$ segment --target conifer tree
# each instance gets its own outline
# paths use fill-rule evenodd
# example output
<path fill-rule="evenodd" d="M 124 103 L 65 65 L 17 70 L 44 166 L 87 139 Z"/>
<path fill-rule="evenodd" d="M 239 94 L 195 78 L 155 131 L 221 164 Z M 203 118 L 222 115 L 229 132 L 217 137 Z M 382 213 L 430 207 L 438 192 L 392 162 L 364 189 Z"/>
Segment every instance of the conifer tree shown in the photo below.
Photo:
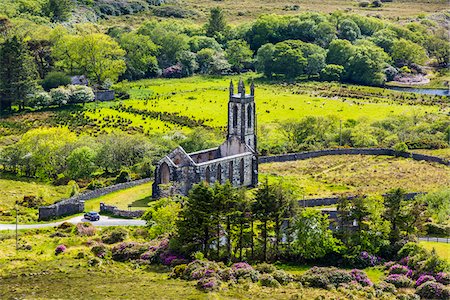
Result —
<path fill-rule="evenodd" d="M 16 36 L 13 36 L 6 39 L 4 43 L 0 45 L 0 112 L 9 111 L 13 102 L 18 101 L 20 110 L 24 108 L 27 95 L 31 93 L 35 86 L 35 81 L 37 76 L 32 58 L 28 52 L 26 44 Z"/>

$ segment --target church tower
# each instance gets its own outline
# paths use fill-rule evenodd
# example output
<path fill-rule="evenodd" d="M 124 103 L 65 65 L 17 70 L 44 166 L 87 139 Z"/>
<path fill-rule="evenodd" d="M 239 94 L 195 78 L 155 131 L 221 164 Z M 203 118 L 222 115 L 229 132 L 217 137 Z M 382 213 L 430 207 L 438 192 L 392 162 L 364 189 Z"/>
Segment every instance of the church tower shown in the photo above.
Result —
<path fill-rule="evenodd" d="M 230 81 L 228 111 L 228 131 L 227 140 L 235 137 L 239 138 L 241 142 L 246 144 L 256 152 L 257 147 L 256 130 L 256 117 L 254 97 L 254 86 L 253 81 L 250 87 L 250 94 L 246 94 L 244 82 L 240 79 L 237 92 L 235 94 L 233 82 Z"/>

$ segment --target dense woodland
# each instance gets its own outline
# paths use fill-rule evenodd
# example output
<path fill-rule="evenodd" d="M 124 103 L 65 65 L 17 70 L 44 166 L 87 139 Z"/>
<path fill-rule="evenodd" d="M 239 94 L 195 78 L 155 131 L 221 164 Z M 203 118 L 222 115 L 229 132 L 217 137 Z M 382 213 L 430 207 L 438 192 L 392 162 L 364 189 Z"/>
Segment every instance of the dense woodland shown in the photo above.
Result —
<path fill-rule="evenodd" d="M 111 84 L 120 80 L 134 80 L 159 76 L 168 77 L 181 77 L 196 74 L 223 74 L 238 73 L 248 70 L 257 70 L 269 78 L 306 78 L 357 83 L 367 85 L 382 85 L 388 80 L 425 73 L 423 66 L 447 67 L 449 59 L 449 44 L 446 33 L 448 25 L 444 14 L 418 18 L 407 23 L 399 24 L 382 19 L 337 11 L 331 14 L 313 13 L 302 13 L 292 16 L 264 15 L 251 22 L 235 26 L 229 26 L 222 10 L 218 8 L 211 9 L 208 22 L 202 25 L 182 21 L 150 19 L 133 28 L 117 25 L 105 28 L 89 22 L 71 23 L 71 13 L 87 7 L 109 14 L 116 14 L 100 4 L 87 1 L 50 0 L 40 1 L 3 2 L 0 25 L 1 39 L 0 55 L 1 67 L 0 71 L 1 111 L 7 111 L 13 103 L 22 109 L 26 106 L 37 107 L 70 103 L 92 101 L 88 91 L 79 91 L 80 97 L 70 100 L 70 91 L 53 89 L 68 84 L 68 75 L 86 75 L 95 89 L 109 88 Z M 177 6 L 161 6 L 160 10 L 176 10 Z M 145 6 L 157 4 L 151 1 Z"/>

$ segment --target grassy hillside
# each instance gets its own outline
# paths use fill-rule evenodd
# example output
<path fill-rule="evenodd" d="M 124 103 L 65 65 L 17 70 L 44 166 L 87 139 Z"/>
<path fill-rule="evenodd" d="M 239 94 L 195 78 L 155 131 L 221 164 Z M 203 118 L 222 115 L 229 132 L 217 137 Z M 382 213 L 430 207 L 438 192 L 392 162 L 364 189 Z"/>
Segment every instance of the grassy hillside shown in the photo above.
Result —
<path fill-rule="evenodd" d="M 357 193 L 368 194 L 382 193 L 394 188 L 401 187 L 409 192 L 420 192 L 429 191 L 450 185 L 450 168 L 442 165 L 420 162 L 407 159 L 381 156 L 368 156 L 345 155 L 341 156 L 327 156 L 301 161 L 265 164 L 259 166 L 261 176 L 267 175 L 273 179 L 282 179 L 286 182 L 291 183 L 296 191 L 298 196 L 308 198 L 323 197 Z"/>

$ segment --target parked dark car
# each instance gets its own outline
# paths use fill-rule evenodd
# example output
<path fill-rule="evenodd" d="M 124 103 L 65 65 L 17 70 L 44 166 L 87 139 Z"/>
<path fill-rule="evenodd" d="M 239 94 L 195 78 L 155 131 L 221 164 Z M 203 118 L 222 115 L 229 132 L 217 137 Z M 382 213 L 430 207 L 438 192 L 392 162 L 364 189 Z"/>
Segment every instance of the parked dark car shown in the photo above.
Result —
<path fill-rule="evenodd" d="M 98 221 L 100 219 L 100 215 L 96 212 L 89 212 L 85 214 L 84 213 L 84 218 L 91 221 Z"/>

